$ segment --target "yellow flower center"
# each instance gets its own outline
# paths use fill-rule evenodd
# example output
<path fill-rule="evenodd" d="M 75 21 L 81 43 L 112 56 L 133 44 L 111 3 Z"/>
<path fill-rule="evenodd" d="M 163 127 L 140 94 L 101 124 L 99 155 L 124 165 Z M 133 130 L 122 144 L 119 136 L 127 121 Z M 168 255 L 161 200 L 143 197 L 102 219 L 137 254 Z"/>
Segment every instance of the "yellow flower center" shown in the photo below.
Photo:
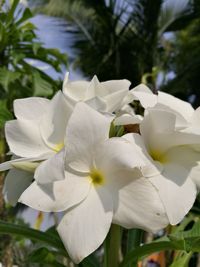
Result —
<path fill-rule="evenodd" d="M 57 153 L 64 147 L 64 143 L 60 143 L 56 144 L 53 148 L 53 150 Z"/>
<path fill-rule="evenodd" d="M 104 175 L 98 170 L 97 169 L 93 169 L 90 173 L 89 180 L 90 178 L 90 180 L 93 184 L 93 185 L 97 186 L 95 185 L 103 185 L 105 181 Z"/>
<path fill-rule="evenodd" d="M 153 160 L 163 163 L 165 163 L 167 161 L 166 156 L 161 153 L 160 151 L 154 150 L 150 150 L 149 153 Z"/>

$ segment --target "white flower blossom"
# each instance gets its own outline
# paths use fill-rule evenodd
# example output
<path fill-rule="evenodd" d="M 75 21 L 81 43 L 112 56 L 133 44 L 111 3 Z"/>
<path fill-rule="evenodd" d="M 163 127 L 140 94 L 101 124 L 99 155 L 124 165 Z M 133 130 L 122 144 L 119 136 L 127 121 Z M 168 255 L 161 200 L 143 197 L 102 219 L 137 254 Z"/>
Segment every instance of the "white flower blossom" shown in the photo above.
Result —
<path fill-rule="evenodd" d="M 0 167 L 1 172 L 8 169 L 12 169 L 7 176 L 4 188 L 4 192 L 8 201 L 12 204 L 15 204 L 20 195 L 28 184 L 34 178 L 40 183 L 45 183 L 55 179 L 60 180 L 64 179 L 64 165 L 63 161 L 64 157 L 64 149 L 66 124 L 71 114 L 71 110 L 62 93 L 58 92 L 53 98 L 52 100 L 36 97 L 32 97 L 25 99 L 19 99 L 14 101 L 14 112 L 17 119 L 6 123 L 5 129 L 6 139 L 12 155 L 13 155 L 12 160 L 1 164 Z M 11 182 L 15 179 L 19 181 L 19 187 L 16 191 L 11 187 L 15 187 L 15 182 Z M 11 194 L 9 191 L 13 192 L 12 199 L 10 198 Z"/>
<path fill-rule="evenodd" d="M 142 170 L 144 177 L 148 178 L 148 181 L 152 183 L 158 191 L 161 200 L 164 206 L 170 222 L 171 224 L 175 224 L 179 223 L 192 207 L 196 198 L 197 190 L 197 183 L 200 184 L 198 180 L 199 180 L 200 169 L 199 165 L 200 157 L 200 153 L 194 150 L 194 145 L 200 145 L 200 137 L 199 133 L 187 131 L 187 129 L 181 130 L 176 127 L 177 120 L 175 114 L 169 111 L 154 109 L 150 109 L 145 112 L 144 118 L 140 125 L 140 134 L 128 134 L 122 137 L 133 143 L 135 148 L 137 145 L 138 152 L 146 158 L 147 165 Z"/>
<path fill-rule="evenodd" d="M 66 137 L 67 141 L 66 146 L 65 171 L 65 180 L 46 185 L 39 185 L 35 182 L 21 195 L 20 200 L 23 203 L 36 209 L 47 211 L 58 211 L 65 210 L 64 216 L 58 226 L 58 232 L 71 258 L 77 263 L 100 246 L 108 233 L 112 222 L 116 223 L 127 228 L 141 228 L 150 231 L 156 231 L 166 226 L 168 222 L 164 207 L 161 201 L 157 190 L 148 179 L 142 177 L 141 168 L 147 164 L 130 142 L 123 138 L 109 138 L 110 119 L 99 113 L 83 103 L 78 103 L 75 108 L 73 113 L 68 122 L 66 133 Z"/>
<path fill-rule="evenodd" d="M 98 78 L 95 75 L 91 81 L 69 81 L 69 74 L 67 73 L 64 80 L 63 87 L 63 92 L 65 96 L 69 103 L 73 106 L 80 101 L 85 102 L 93 108 L 99 111 L 112 112 L 116 111 L 122 107 L 123 103 L 124 97 L 128 94 L 130 85 L 129 81 L 125 79 L 121 80 L 112 80 L 104 82 L 99 82 Z"/>

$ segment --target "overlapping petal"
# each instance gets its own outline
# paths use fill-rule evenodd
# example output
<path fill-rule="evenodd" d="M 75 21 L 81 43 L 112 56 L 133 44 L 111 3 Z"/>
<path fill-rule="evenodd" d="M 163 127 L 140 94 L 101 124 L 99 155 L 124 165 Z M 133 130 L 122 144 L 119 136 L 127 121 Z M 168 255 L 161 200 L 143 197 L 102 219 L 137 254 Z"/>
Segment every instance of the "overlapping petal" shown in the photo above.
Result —
<path fill-rule="evenodd" d="M 39 129 L 38 121 L 30 120 L 15 120 L 11 121 L 8 121 L 5 126 L 6 138 L 8 144 L 11 152 L 20 157 L 37 157 L 42 156 L 46 154 L 52 155 L 53 151 L 50 150 L 45 144 L 41 136 Z"/>
<path fill-rule="evenodd" d="M 159 90 L 158 95 L 158 101 L 154 108 L 163 110 L 170 111 L 176 115 L 177 121 L 177 126 L 182 127 L 186 127 L 191 121 L 192 115 L 193 117 L 194 110 L 190 103 L 189 103 L 171 95 L 164 92 L 160 92 Z"/>
<path fill-rule="evenodd" d="M 139 176 L 139 172 L 135 173 L 134 172 L 127 174 L 127 172 L 117 173 L 118 177 L 121 176 L 117 183 L 113 183 L 111 189 L 115 207 L 114 212 L 113 222 L 122 226 L 126 228 L 139 228 L 147 230 L 145 231 L 155 232 L 167 226 L 169 222 L 166 214 L 165 209 L 159 196 L 158 192 L 148 179 Z"/>
<path fill-rule="evenodd" d="M 93 165 L 93 154 L 98 144 L 105 140 L 109 138 L 109 133 L 110 125 L 112 118 L 106 117 L 94 110 L 84 103 L 78 103 L 75 108 L 73 113 L 69 120 L 66 132 L 66 138 L 68 141 L 66 147 L 66 160 L 68 165 L 74 169 L 78 171 L 85 172 L 89 172 Z"/>
<path fill-rule="evenodd" d="M 133 100 L 137 100 L 140 101 L 141 105 L 145 108 L 154 107 L 156 104 L 158 100 L 158 99 L 157 95 L 153 94 L 153 92 L 146 86 L 147 85 L 141 84 L 130 90 L 127 100 L 129 103 L 133 101 Z"/>
<path fill-rule="evenodd" d="M 70 82 L 67 74 L 63 84 L 63 92 L 68 102 L 73 106 L 80 101 L 86 102 L 90 105 L 97 110 L 111 112 L 116 111 L 121 108 L 123 103 L 124 103 L 124 99 L 128 93 L 130 82 L 127 80 L 114 80 L 103 82 L 99 82 L 97 76 L 95 75 L 90 82 L 86 81 Z"/>
<path fill-rule="evenodd" d="M 190 179 L 188 170 L 182 166 L 172 163 L 165 164 L 164 170 L 162 174 L 157 176 L 151 177 L 149 179 L 151 182 L 157 189 L 169 219 L 169 222 L 174 225 L 180 222 L 189 211 L 192 207 L 196 198 L 197 192 L 196 186 L 195 186 L 194 182 Z"/>
<path fill-rule="evenodd" d="M 14 158 L 14 157 L 9 161 L 3 162 L 5 163 L 0 164 L 0 171 L 5 171 L 13 168 L 17 168 L 23 170 L 29 171 L 30 172 L 34 172 L 35 169 L 38 165 L 41 160 L 44 160 L 48 158 L 49 154 L 45 155 L 43 156 L 45 157 L 28 158 Z"/>
<path fill-rule="evenodd" d="M 131 145 L 127 139 L 114 137 L 114 138 L 109 139 L 101 143 L 100 144 L 95 151 L 94 162 L 96 168 L 101 170 L 107 174 L 109 175 L 109 174 L 113 172 L 117 172 L 119 170 L 132 170 L 137 167 L 139 169 L 146 165 L 143 159 Z"/>
<path fill-rule="evenodd" d="M 13 206 L 17 204 L 18 200 L 23 192 L 29 187 L 33 179 L 33 174 L 29 172 L 22 171 L 20 170 L 14 169 L 9 171 L 5 179 L 5 181 L 3 191 L 4 196 L 7 202 L 8 202 Z"/>
<path fill-rule="evenodd" d="M 70 256 L 75 263 L 78 263 L 94 251 L 101 245 L 109 231 L 111 225 L 113 212 L 113 204 L 111 197 L 107 191 L 103 188 L 97 188 L 91 187 L 90 191 L 86 199 L 77 206 L 66 212 L 57 229 L 60 236 Z"/>
<path fill-rule="evenodd" d="M 155 151 L 161 154 L 165 153 L 166 151 L 175 146 L 186 145 L 194 145 L 200 143 L 200 137 L 199 133 L 189 128 L 186 128 L 181 130 L 176 128 L 176 115 L 171 112 L 162 110 L 152 109 L 153 110 L 148 110 L 148 112 L 145 116 L 141 124 L 140 123 L 140 128 L 141 134 L 144 140 L 145 144 L 149 151 Z"/>
<path fill-rule="evenodd" d="M 35 120 L 40 119 L 40 118 L 46 111 L 48 107 L 50 100 L 46 99 L 47 98 L 35 97 L 31 97 L 23 99 L 18 99 L 14 101 L 14 112 L 17 119 L 28 120 Z"/>
<path fill-rule="evenodd" d="M 72 112 L 71 108 L 66 101 L 61 91 L 59 91 L 53 98 L 50 102 L 46 111 L 42 117 L 39 125 L 41 134 L 44 142 L 48 146 L 55 151 L 56 145 L 64 144 L 64 141 L 67 123 Z"/>
<path fill-rule="evenodd" d="M 62 150 L 54 155 L 48 159 L 42 162 L 37 168 L 35 172 L 34 177 L 37 182 L 41 184 L 50 183 L 54 181 L 63 180 L 65 179 L 64 169 L 64 158 L 65 152 L 63 148 Z"/>
<path fill-rule="evenodd" d="M 43 185 L 34 182 L 24 191 L 19 200 L 20 202 L 29 206 L 37 210 L 47 212 L 56 211 L 63 211 L 72 207 L 76 205 L 82 201 L 86 198 L 89 192 L 91 184 L 90 185 L 89 180 L 85 177 L 81 177 L 76 175 L 76 174 L 65 172 L 65 179 L 61 181 L 56 181 L 56 182 Z"/>

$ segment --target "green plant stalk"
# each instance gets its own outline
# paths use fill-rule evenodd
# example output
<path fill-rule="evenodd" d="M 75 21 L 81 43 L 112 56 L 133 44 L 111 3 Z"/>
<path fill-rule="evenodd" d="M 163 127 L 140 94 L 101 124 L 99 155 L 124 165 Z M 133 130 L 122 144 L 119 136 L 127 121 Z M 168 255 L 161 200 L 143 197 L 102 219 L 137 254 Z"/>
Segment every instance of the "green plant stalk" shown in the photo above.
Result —
<path fill-rule="evenodd" d="M 121 230 L 120 226 L 113 224 L 112 223 L 110 230 L 110 231 L 104 243 L 104 267 L 118 267 L 119 265 L 119 258 L 121 246 Z"/>
<path fill-rule="evenodd" d="M 132 229 L 128 231 L 127 244 L 127 248 L 126 253 L 130 252 L 130 251 L 135 249 L 140 246 L 142 240 L 143 234 L 143 230 L 137 229 Z M 132 264 L 128 264 L 127 267 L 131 267 L 133 266 Z M 137 260 L 136 261 L 137 263 Z"/>
<path fill-rule="evenodd" d="M 139 246 L 142 241 L 143 234 L 143 230 L 137 229 L 132 229 L 128 231 L 127 246 L 127 251 L 129 251 L 133 249 L 134 249 Z"/>

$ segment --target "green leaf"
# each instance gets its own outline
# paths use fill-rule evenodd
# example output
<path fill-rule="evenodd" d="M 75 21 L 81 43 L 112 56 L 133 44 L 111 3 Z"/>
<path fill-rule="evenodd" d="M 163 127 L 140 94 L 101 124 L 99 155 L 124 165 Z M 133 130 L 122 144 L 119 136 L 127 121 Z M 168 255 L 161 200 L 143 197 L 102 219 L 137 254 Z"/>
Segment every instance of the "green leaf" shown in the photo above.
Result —
<path fill-rule="evenodd" d="M 13 82 L 18 79 L 21 75 L 19 72 L 14 72 L 9 70 L 5 68 L 0 68 L 0 83 L 3 87 L 6 92 L 8 92 L 9 88 L 9 84 Z"/>
<path fill-rule="evenodd" d="M 100 265 L 97 259 L 94 254 L 92 254 L 90 255 L 81 262 L 78 266 L 81 267 L 100 267 Z"/>
<path fill-rule="evenodd" d="M 169 266 L 172 267 L 188 267 L 189 262 L 192 255 L 191 251 L 190 253 L 184 253 L 186 252 L 182 253 L 181 254 L 177 259 L 176 257 L 175 261 Z"/>
<path fill-rule="evenodd" d="M 3 50 L 8 38 L 5 27 L 5 25 L 3 25 L 3 24 L 0 20 L 0 51 L 1 51 Z"/>
<path fill-rule="evenodd" d="M 50 96 L 53 92 L 53 90 L 51 84 L 41 77 L 40 73 L 35 71 L 33 75 L 34 94 L 34 96 Z"/>
<path fill-rule="evenodd" d="M 38 43 L 33 43 L 33 51 L 36 56 L 37 52 L 41 46 L 43 44 L 36 42 Z"/>
<path fill-rule="evenodd" d="M 123 261 L 120 265 L 120 267 L 123 267 L 128 265 L 126 264 L 135 263 L 141 258 L 152 253 L 161 251 L 166 250 L 172 250 L 177 249 L 177 246 L 172 242 L 166 241 L 162 241 L 160 242 L 155 242 L 138 247 L 126 255 Z"/>
<path fill-rule="evenodd" d="M 0 234 L 9 234 L 23 237 L 34 241 L 38 241 L 41 243 L 51 246 L 51 247 L 56 249 L 61 255 L 66 256 L 67 256 L 67 253 L 60 239 L 55 237 L 56 236 L 49 233 L 46 233 L 38 230 L 32 229 L 28 227 L 22 225 L 18 225 L 2 221 L 0 221 Z"/>
<path fill-rule="evenodd" d="M 56 252 L 54 251 L 50 251 L 49 249 L 45 248 L 40 248 L 38 249 L 33 251 L 28 257 L 28 262 L 37 263 L 42 263 L 42 266 L 47 266 L 45 265 L 59 267 L 64 267 L 64 265 L 63 265 L 56 260 Z"/>
<path fill-rule="evenodd" d="M 19 25 L 23 23 L 29 19 L 33 17 L 33 16 L 29 8 L 26 8 L 23 13 L 21 17 L 16 23 L 16 25 Z"/>
<path fill-rule="evenodd" d="M 12 113 L 7 109 L 6 102 L 2 100 L 0 100 L 0 128 L 3 128 L 6 121 L 10 120 L 11 118 L 12 120 Z"/>
<path fill-rule="evenodd" d="M 195 252 L 199 252 L 200 250 L 200 220 L 198 220 L 194 225 L 191 230 L 185 231 L 176 232 L 176 233 L 169 235 L 170 240 L 171 240 L 178 243 L 183 242 L 184 244 L 184 250 L 188 252 L 191 251 Z"/>
<path fill-rule="evenodd" d="M 21 0 L 13 0 L 11 6 L 11 7 L 8 13 L 7 14 L 6 22 L 9 24 L 13 19 L 14 18 L 14 14 L 18 5 L 20 1 Z"/>

